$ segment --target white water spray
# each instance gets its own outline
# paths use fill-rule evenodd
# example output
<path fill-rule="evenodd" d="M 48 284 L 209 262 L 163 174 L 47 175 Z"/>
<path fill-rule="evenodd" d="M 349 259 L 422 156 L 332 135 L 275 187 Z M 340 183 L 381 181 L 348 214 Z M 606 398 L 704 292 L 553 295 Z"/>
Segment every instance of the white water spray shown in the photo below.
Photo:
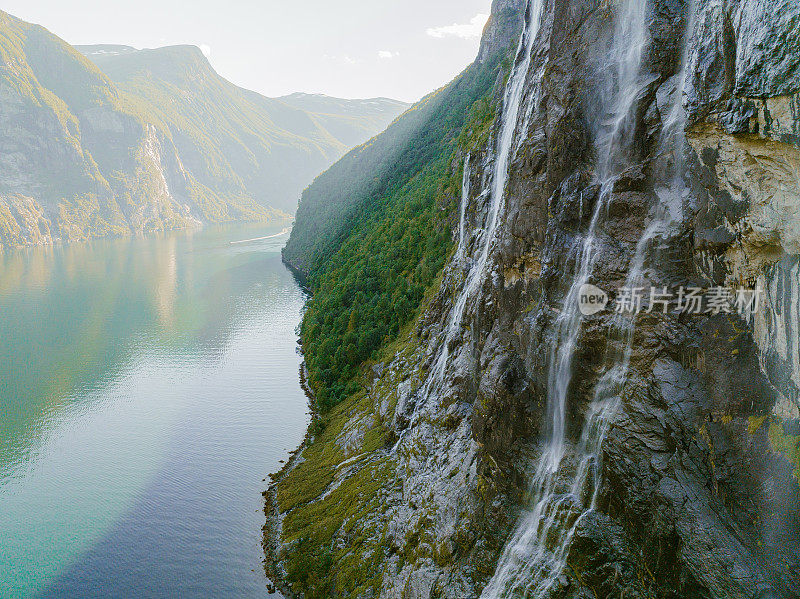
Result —
<path fill-rule="evenodd" d="M 489 205 L 487 224 L 480 237 L 478 258 L 470 265 L 465 282 L 451 309 L 445 333 L 445 338 L 437 350 L 437 357 L 419 393 L 420 397 L 427 398 L 436 384 L 442 384 L 450 355 L 450 346 L 460 333 L 468 301 L 479 288 L 485 276 L 491 247 L 496 237 L 506 190 L 510 164 L 513 159 L 514 141 L 527 77 L 530 66 L 532 49 L 538 33 L 545 0 L 529 0 L 526 20 L 517 50 L 513 68 L 505 91 L 500 126 L 497 139 L 490 187 L 488 191 Z M 469 194 L 469 155 L 465 161 L 462 189 L 459 230 L 459 245 L 455 256 L 460 261 L 467 257 L 466 223 L 466 206 Z M 419 415 L 415 414 L 409 426 L 401 434 L 392 451 L 399 447 L 407 430 L 412 428 Z M 486 192 L 479 197 L 486 197 Z"/>
<path fill-rule="evenodd" d="M 532 58 L 531 54 L 540 26 L 545 0 L 530 0 L 527 9 L 528 18 L 521 37 L 514 66 L 506 90 L 497 141 L 496 158 L 494 163 L 489 200 L 488 224 L 483 233 L 480 252 L 468 275 L 467 280 L 453 307 L 448 328 L 448 344 L 451 340 L 451 332 L 457 334 L 460 329 L 467 303 L 477 290 L 484 278 L 491 246 L 495 240 L 507 185 L 510 164 L 513 158 L 514 142 L 526 81 Z"/>
<path fill-rule="evenodd" d="M 564 300 L 564 306 L 554 325 L 548 377 L 548 441 L 538 462 L 529 490 L 532 508 L 523 516 L 499 561 L 495 574 L 484 590 L 482 597 L 492 599 L 510 596 L 543 597 L 550 592 L 564 568 L 568 549 L 580 518 L 590 471 L 598 472 L 592 466 L 608 427 L 608 413 L 615 408 L 614 402 L 594 401 L 586 417 L 582 438 L 577 454 L 580 458 L 572 484 L 568 490 L 558 489 L 558 476 L 566 451 L 566 403 L 573 375 L 572 363 L 580 331 L 579 293 L 593 271 L 597 254 L 596 239 L 599 223 L 606 210 L 614 181 L 630 164 L 630 152 L 636 127 L 635 108 L 642 92 L 640 76 L 641 60 L 648 41 L 645 25 L 645 0 L 625 0 L 617 17 L 610 59 L 614 74 L 600 99 L 609 118 L 604 121 L 596 138 L 598 161 L 596 173 L 601 189 L 588 230 L 579 249 L 577 259 L 579 267 Z M 594 507 L 599 481 L 593 480 L 589 510 Z M 555 551 L 548 550 L 548 543 L 555 547 Z"/>
<path fill-rule="evenodd" d="M 470 155 L 467 153 L 463 166 L 462 186 L 460 207 L 459 230 L 459 235 L 458 244 L 455 256 L 457 262 L 461 262 L 464 258 L 466 253 L 465 244 L 466 222 L 466 212 L 469 199 L 470 189 L 470 175 L 469 171 L 470 163 Z"/>

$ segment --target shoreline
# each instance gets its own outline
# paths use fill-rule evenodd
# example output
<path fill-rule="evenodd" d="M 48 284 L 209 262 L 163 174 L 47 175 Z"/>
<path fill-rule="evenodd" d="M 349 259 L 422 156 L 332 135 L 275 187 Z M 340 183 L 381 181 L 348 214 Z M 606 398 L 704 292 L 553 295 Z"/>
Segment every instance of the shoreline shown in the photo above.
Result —
<path fill-rule="evenodd" d="M 277 486 L 297 466 L 299 458 L 310 442 L 312 425 L 319 415 L 316 409 L 315 396 L 308 383 L 308 371 L 304 359 L 298 370 L 299 384 L 306 397 L 311 418 L 306 428 L 305 435 L 299 446 L 290 453 L 290 457 L 278 472 L 269 474 L 270 484 L 263 492 L 265 523 L 262 527 L 262 547 L 264 571 L 268 581 L 268 590 L 271 594 L 277 590 L 287 599 L 297 599 L 284 580 L 285 573 L 279 570 L 278 549 L 280 542 L 282 523 L 277 500 Z M 285 258 L 283 250 L 281 250 L 281 261 L 293 276 L 307 299 L 311 297 L 311 290 L 306 277 L 302 271 Z M 297 342 L 302 351 L 302 336 Z"/>
<path fill-rule="evenodd" d="M 300 366 L 298 374 L 300 386 L 307 398 L 311 419 L 306 429 L 306 434 L 298 447 L 290 453 L 290 457 L 278 472 L 269 474 L 270 484 L 266 490 L 261 493 L 264 498 L 264 513 L 266 520 L 262 528 L 262 546 L 264 571 L 268 581 L 267 589 L 271 593 L 278 591 L 287 599 L 297 599 L 297 595 L 293 593 L 284 580 L 285 573 L 278 570 L 279 562 L 277 554 L 281 535 L 282 521 L 278 507 L 277 496 L 277 486 L 297 466 L 300 456 L 307 446 L 311 437 L 311 426 L 318 415 L 315 406 L 315 399 L 313 393 L 308 385 L 306 366 L 304 360 Z"/>
<path fill-rule="evenodd" d="M 290 262 L 285 256 L 283 250 L 281 250 L 281 260 L 287 269 L 291 272 L 298 284 L 305 293 L 311 296 L 311 289 L 308 283 L 307 275 L 299 268 Z"/>
<path fill-rule="evenodd" d="M 238 220 L 219 222 L 203 222 L 196 219 L 184 226 L 176 226 L 154 231 L 142 231 L 132 230 L 122 233 L 114 233 L 97 235 L 89 233 L 79 237 L 69 238 L 49 235 L 38 240 L 29 240 L 24 243 L 11 245 L 0 243 L 0 255 L 6 254 L 16 251 L 21 251 L 40 248 L 48 248 L 66 247 L 77 244 L 86 244 L 105 241 L 126 241 L 145 240 L 174 235 L 192 234 L 214 227 L 260 225 L 269 226 L 290 225 L 287 230 L 281 231 L 276 237 L 291 232 L 291 225 L 294 217 L 263 220 Z M 244 242 L 232 242 L 235 244 Z"/>

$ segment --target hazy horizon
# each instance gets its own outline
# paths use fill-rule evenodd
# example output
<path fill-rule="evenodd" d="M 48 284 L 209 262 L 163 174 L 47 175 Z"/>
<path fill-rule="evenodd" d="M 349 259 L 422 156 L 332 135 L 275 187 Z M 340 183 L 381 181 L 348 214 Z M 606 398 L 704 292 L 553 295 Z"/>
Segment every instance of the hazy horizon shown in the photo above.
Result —
<path fill-rule="evenodd" d="M 259 3 L 243 0 L 226 3 L 224 12 L 212 0 L 198 0 L 189 12 L 174 0 L 151 0 L 113 5 L 96 0 L 77 0 L 67 5 L 48 0 L 32 5 L 21 0 L 9 0 L 2 9 L 19 18 L 43 26 L 72 45 L 115 44 L 144 49 L 185 43 L 200 47 L 218 73 L 235 84 L 273 98 L 297 92 L 347 98 L 387 97 L 412 103 L 451 80 L 474 59 L 492 0 L 447 0 L 434 4 L 416 0 L 375 3 L 364 0 L 346 0 L 335 5 L 317 0 L 291 5 L 271 1 Z"/>

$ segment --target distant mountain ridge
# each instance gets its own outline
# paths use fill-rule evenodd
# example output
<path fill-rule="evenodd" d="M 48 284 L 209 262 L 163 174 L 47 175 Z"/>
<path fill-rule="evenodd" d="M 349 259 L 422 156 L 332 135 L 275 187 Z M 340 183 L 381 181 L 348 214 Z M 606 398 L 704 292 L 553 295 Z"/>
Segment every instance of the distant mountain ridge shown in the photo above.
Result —
<path fill-rule="evenodd" d="M 131 46 L 112 44 L 96 44 L 94 45 L 75 45 L 74 47 L 80 52 L 91 59 L 95 56 L 124 54 L 138 51 L 137 49 Z"/>
<path fill-rule="evenodd" d="M 404 110 L 405 104 L 389 101 L 377 106 L 369 99 L 362 114 L 357 113 L 358 101 L 330 100 L 330 109 L 318 114 L 241 88 L 218 76 L 198 47 L 177 46 L 148 50 L 109 44 L 74 48 L 39 25 L 30 24 L 0 11 L 0 126 L 0 248 L 191 227 L 204 223 L 239 221 L 288 221 L 303 188 L 351 147 L 368 139 Z M 341 101 L 355 110 L 343 115 Z"/>
<path fill-rule="evenodd" d="M 199 48 L 192 46 L 170 46 L 156 49 L 130 50 L 124 47 L 79 48 L 120 88 L 146 105 L 146 109 L 171 135 L 189 170 L 222 183 L 221 191 L 242 189 L 260 204 L 269 205 L 289 213 L 294 212 L 300 193 L 319 173 L 354 146 L 362 143 L 384 128 L 406 107 L 400 103 L 374 105 L 371 100 L 357 101 L 319 98 L 312 111 L 278 99 L 268 98 L 230 83 L 215 72 Z"/>
<path fill-rule="evenodd" d="M 294 133 L 298 126 L 300 133 L 315 134 L 322 142 L 342 145 L 337 158 L 350 148 L 363 143 L 386 128 L 394 119 L 412 105 L 388 98 L 342 99 L 320 94 L 310 94 L 299 92 L 276 98 L 270 98 L 229 83 L 215 72 L 197 46 L 169 46 L 152 49 L 141 49 L 120 45 L 92 45 L 75 47 L 91 60 L 120 87 L 133 93 L 149 92 L 136 87 L 146 79 L 179 86 L 198 85 L 197 77 L 187 79 L 187 73 L 203 74 L 208 79 L 229 86 L 226 92 L 230 94 L 241 93 L 246 101 L 254 102 L 267 113 L 276 125 Z M 309 122 L 296 111 L 307 114 L 310 118 Z M 315 131 L 315 127 L 325 131 Z"/>
<path fill-rule="evenodd" d="M 360 145 L 372 137 L 375 131 L 382 132 L 401 114 L 410 108 L 411 104 L 383 97 L 364 99 L 340 99 L 321 94 L 293 93 L 276 99 L 286 104 L 313 114 L 324 127 L 350 148 Z"/>

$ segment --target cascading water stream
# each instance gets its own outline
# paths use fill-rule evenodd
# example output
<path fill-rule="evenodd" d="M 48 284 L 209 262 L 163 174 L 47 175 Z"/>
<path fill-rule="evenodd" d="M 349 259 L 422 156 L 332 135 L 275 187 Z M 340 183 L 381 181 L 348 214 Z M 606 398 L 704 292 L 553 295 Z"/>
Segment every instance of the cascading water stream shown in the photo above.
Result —
<path fill-rule="evenodd" d="M 645 0 L 625 0 L 617 16 L 611 55 L 613 75 L 600 100 L 610 118 L 604 121 L 596 138 L 598 161 L 596 172 L 601 188 L 588 230 L 580 245 L 577 258 L 578 269 L 564 300 L 563 309 L 556 321 L 552 340 L 548 378 L 548 441 L 538 461 L 529 490 L 532 508 L 523 516 L 499 561 L 495 574 L 481 596 L 490 599 L 516 595 L 545 597 L 563 571 L 569 546 L 577 524 L 583 492 L 596 444 L 602 443 L 607 425 L 608 402 L 594 402 L 587 415 L 578 455 L 583 455 L 569 493 L 556 494 L 558 475 L 566 450 L 566 402 L 572 378 L 572 363 L 580 331 L 581 315 L 578 302 L 581 287 L 588 282 L 596 261 L 596 238 L 599 223 L 608 205 L 614 180 L 630 165 L 630 152 L 635 130 L 634 110 L 642 91 L 640 76 L 641 60 L 648 41 L 645 23 Z M 548 542 L 557 547 L 553 553 L 548 548 Z M 593 506 L 597 485 L 589 507 Z M 572 523 L 565 522 L 572 515 Z"/>
<path fill-rule="evenodd" d="M 592 402 L 588 411 L 577 453 L 581 458 L 572 484 L 571 495 L 578 498 L 590 490 L 590 499 L 565 535 L 565 542 L 557 551 L 557 557 L 562 569 L 565 564 L 569 545 L 582 518 L 596 508 L 601 483 L 600 476 L 601 472 L 600 461 L 602 446 L 621 401 L 621 393 L 629 375 L 636 324 L 636 313 L 618 312 L 612 320 L 603 374 L 596 385 Z M 654 207 L 654 215 L 639 241 L 625 283 L 627 289 L 643 289 L 646 281 L 645 260 L 658 250 L 651 247 L 655 240 L 667 236 L 669 227 L 681 218 L 683 198 L 688 192 L 684 179 L 685 171 L 684 155 L 686 143 L 685 130 L 686 115 L 683 105 L 683 99 L 688 58 L 688 37 L 693 30 L 694 1 L 689 1 L 689 12 L 680 72 L 676 86 L 670 97 L 660 136 L 660 146 L 665 149 L 658 161 L 667 164 L 661 180 L 656 180 L 657 203 Z"/>
<path fill-rule="evenodd" d="M 480 252 L 467 277 L 465 285 L 455 302 L 450 317 L 447 334 L 447 345 L 459 331 L 464 315 L 467 303 L 477 290 L 484 278 L 491 246 L 496 236 L 508 180 L 509 166 L 513 158 L 514 143 L 525 86 L 532 57 L 532 49 L 539 30 L 545 0 L 530 0 L 527 7 L 527 18 L 520 41 L 514 66 L 506 90 L 501 118 L 501 125 L 498 133 L 496 153 L 489 197 L 488 225 L 483 233 Z"/>
<path fill-rule="evenodd" d="M 457 262 L 461 262 L 464 258 L 466 253 L 465 246 L 466 224 L 466 212 L 470 191 L 470 176 L 469 172 L 470 162 L 470 156 L 468 153 L 464 161 L 463 170 L 459 222 L 459 239 L 455 257 Z"/>
<path fill-rule="evenodd" d="M 668 108 L 661 132 L 661 145 L 664 149 L 666 166 L 661 178 L 662 185 L 655 187 L 661 209 L 666 210 L 656 222 L 660 222 L 665 226 L 674 221 L 680 221 L 683 214 L 683 202 L 688 193 L 685 181 L 685 148 L 687 144 L 685 129 L 686 113 L 683 103 L 687 76 L 687 66 L 689 61 L 690 37 L 694 33 L 697 0 L 688 0 L 688 15 L 681 59 L 681 69 L 674 89 L 668 103 Z"/>
<path fill-rule="evenodd" d="M 423 398 L 427 398 L 435 386 L 443 381 L 450 354 L 450 346 L 460 333 L 468 301 L 479 288 L 485 276 L 491 247 L 496 237 L 508 179 L 509 169 L 515 148 L 514 142 L 529 69 L 531 63 L 533 45 L 537 37 L 546 0 L 528 0 L 526 18 L 509 81 L 505 92 L 489 191 L 489 207 L 486 226 L 479 241 L 480 251 L 476 260 L 471 264 L 464 284 L 450 312 L 444 339 L 437 351 L 437 357 L 419 394 Z M 459 247 L 455 256 L 462 260 L 466 257 L 465 211 L 469 193 L 469 156 L 464 166 L 459 236 Z M 402 432 L 392 451 L 399 447 L 408 429 L 412 428 L 418 417 L 415 413 L 408 428 Z"/>

